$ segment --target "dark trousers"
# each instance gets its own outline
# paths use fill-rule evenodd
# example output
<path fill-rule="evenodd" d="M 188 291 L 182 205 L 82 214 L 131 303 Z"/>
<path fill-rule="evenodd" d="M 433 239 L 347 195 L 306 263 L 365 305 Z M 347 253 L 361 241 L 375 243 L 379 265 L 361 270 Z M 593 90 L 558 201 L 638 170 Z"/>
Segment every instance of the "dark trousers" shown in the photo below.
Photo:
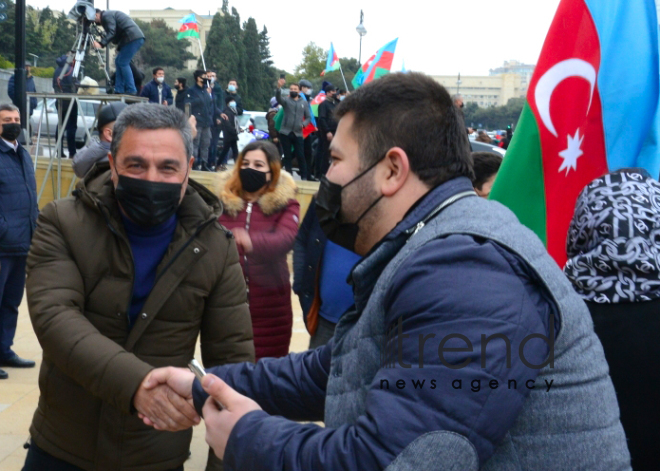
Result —
<path fill-rule="evenodd" d="M 217 161 L 218 155 L 218 151 L 219 135 L 221 130 L 221 126 L 211 126 L 211 139 L 210 143 L 208 163 L 209 167 L 215 166 Z"/>
<path fill-rule="evenodd" d="M 18 314 L 18 308 L 22 300 L 24 291 L 26 275 L 25 271 L 26 263 L 26 256 L 21 256 L 9 257 L 5 256 L 0 258 L 0 358 L 5 359 L 11 358 L 14 354 L 11 348 L 14 338 L 16 330 Z"/>
<path fill-rule="evenodd" d="M 306 167 L 308 169 L 307 176 L 310 177 L 313 175 L 314 163 L 314 158 L 312 150 L 312 145 L 315 138 L 314 132 L 308 136 L 308 137 L 304 139 L 304 152 Z"/>
<path fill-rule="evenodd" d="M 332 338 L 334 334 L 335 330 L 336 324 L 329 321 L 319 315 L 317 328 L 314 334 L 310 339 L 309 349 L 315 349 L 322 346 L 326 345 Z"/>
<path fill-rule="evenodd" d="M 287 172 L 292 173 L 292 157 L 294 153 L 297 159 L 300 177 L 303 181 L 307 179 L 307 172 L 306 163 L 304 155 L 304 142 L 302 136 L 297 136 L 292 132 L 287 135 L 280 133 L 279 136 L 283 149 L 284 156 L 283 163 Z"/>
<path fill-rule="evenodd" d="M 230 141 L 223 141 L 223 148 L 218 160 L 220 165 L 226 165 L 228 160 L 228 153 L 231 149 L 233 156 L 235 162 L 236 162 L 238 155 L 237 139 Z"/>
<path fill-rule="evenodd" d="M 69 463 L 59 459 L 47 453 L 32 443 L 29 448 L 24 466 L 22 471 L 83 471 L 82 468 L 77 467 Z M 183 465 L 171 471 L 184 471 Z"/>
<path fill-rule="evenodd" d="M 61 142 L 60 151 L 60 155 L 64 155 L 64 142 L 66 137 L 67 146 L 69 154 L 69 158 L 72 158 L 76 153 L 76 139 L 77 125 L 78 111 L 77 104 L 74 100 L 68 121 L 65 124 L 65 134 Z M 62 100 L 61 120 L 64 120 L 69 107 L 69 103 L 73 100 Z M 59 136 L 59 127 L 56 125 L 56 136 Z M 56 107 L 60 101 L 56 100 Z M 41 129 L 44 129 L 43 124 Z"/>
<path fill-rule="evenodd" d="M 328 141 L 326 136 L 322 136 L 319 132 L 319 139 L 317 151 L 318 151 L 317 156 L 315 163 L 316 175 L 319 179 L 326 174 L 329 168 L 329 163 L 330 155 L 329 148 L 330 142 Z"/>

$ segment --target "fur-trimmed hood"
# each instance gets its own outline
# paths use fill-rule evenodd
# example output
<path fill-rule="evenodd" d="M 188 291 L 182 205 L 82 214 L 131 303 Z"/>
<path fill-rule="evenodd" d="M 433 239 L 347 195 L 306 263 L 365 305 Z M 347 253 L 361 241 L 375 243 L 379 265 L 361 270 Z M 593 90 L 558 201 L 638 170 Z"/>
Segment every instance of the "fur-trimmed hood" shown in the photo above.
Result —
<path fill-rule="evenodd" d="M 277 185 L 274 191 L 268 192 L 261 196 L 257 202 L 265 216 L 268 216 L 284 209 L 291 199 L 295 199 L 297 192 L 297 186 L 292 176 L 282 169 L 280 175 Z M 234 217 L 245 208 L 245 201 L 240 197 L 225 190 L 225 186 L 233 174 L 233 170 L 230 170 L 218 173 L 216 185 L 216 193 L 224 206 L 225 212 L 231 216 Z"/>

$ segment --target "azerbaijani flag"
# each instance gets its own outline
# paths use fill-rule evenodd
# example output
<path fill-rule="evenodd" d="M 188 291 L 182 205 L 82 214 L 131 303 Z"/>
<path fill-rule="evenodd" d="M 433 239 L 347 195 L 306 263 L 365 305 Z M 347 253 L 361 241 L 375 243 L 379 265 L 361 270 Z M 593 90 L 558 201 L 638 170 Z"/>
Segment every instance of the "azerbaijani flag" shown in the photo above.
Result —
<path fill-rule="evenodd" d="M 181 23 L 183 23 L 178 33 L 177 38 L 178 40 L 189 37 L 199 38 L 199 32 L 198 25 L 196 19 L 195 14 L 190 14 L 178 21 Z"/>
<path fill-rule="evenodd" d="M 319 106 L 326 98 L 326 92 L 322 91 L 318 93 L 316 97 L 314 97 L 310 103 L 312 111 L 312 114 L 316 117 L 318 117 L 318 110 Z"/>
<path fill-rule="evenodd" d="M 356 88 L 364 84 L 372 81 L 382 76 L 390 73 L 391 67 L 398 39 L 397 38 L 384 46 L 380 49 L 363 64 L 352 81 L 352 85 Z"/>
<path fill-rule="evenodd" d="M 340 69 L 340 64 L 339 59 L 332 43 L 327 57 L 325 70 L 321 72 L 320 76 L 324 76 L 326 72 L 336 71 Z"/>
<path fill-rule="evenodd" d="M 522 222 L 539 236 L 556 262 L 563 267 L 566 261 L 566 236 L 578 195 L 588 183 L 607 172 L 626 167 L 643 167 L 656 177 L 660 171 L 660 155 L 658 147 L 660 126 L 658 111 L 660 79 L 657 13 L 654 0 L 562 0 L 549 31 L 528 90 L 526 101 L 516 131 L 489 197 L 508 206 Z"/>

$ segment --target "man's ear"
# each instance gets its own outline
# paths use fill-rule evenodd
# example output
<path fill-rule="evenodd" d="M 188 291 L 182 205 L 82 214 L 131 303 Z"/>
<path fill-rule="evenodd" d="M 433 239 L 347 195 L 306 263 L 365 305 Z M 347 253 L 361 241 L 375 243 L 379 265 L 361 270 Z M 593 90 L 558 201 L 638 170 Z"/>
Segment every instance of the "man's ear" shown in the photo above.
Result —
<path fill-rule="evenodd" d="M 378 171 L 381 175 L 380 182 L 380 186 L 382 194 L 387 197 L 392 196 L 400 190 L 408 179 L 410 172 L 410 166 L 408 157 L 405 151 L 399 147 L 393 147 L 387 153 L 383 161 L 384 165 L 378 166 L 382 169 Z"/>

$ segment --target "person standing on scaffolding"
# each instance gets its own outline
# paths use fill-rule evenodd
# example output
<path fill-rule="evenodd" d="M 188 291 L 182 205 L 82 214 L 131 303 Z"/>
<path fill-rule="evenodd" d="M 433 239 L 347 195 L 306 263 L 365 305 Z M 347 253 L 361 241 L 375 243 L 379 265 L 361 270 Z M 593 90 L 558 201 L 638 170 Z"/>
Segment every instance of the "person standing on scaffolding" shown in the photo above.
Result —
<path fill-rule="evenodd" d="M 130 65 L 131 60 L 143 45 L 145 40 L 145 36 L 139 27 L 129 16 L 122 12 L 109 10 L 105 11 L 96 8 L 95 23 L 102 26 L 107 34 L 99 41 L 94 41 L 94 47 L 98 49 L 106 47 L 111 42 L 117 45 L 117 49 L 118 53 L 115 59 L 116 75 L 114 87 L 115 93 L 133 95 L 137 93 L 137 90 Z"/>

